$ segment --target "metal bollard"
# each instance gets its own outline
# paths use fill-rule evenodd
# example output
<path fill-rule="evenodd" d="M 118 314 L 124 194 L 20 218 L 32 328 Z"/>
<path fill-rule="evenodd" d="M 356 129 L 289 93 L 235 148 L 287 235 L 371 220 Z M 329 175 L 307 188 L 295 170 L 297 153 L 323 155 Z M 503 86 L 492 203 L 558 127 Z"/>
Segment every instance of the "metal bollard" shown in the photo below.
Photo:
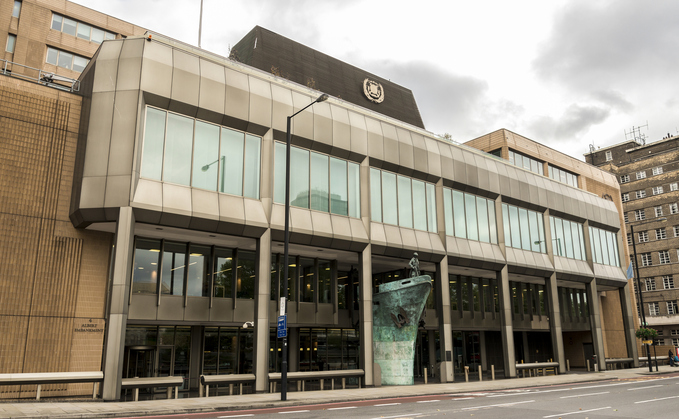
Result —
<path fill-rule="evenodd" d="M 493 382 L 495 379 L 495 374 L 494 365 L 491 365 L 491 375 Z"/>
<path fill-rule="evenodd" d="M 588 358 L 586 361 L 587 371 L 590 372 L 590 362 Z"/>
<path fill-rule="evenodd" d="M 567 359 L 566 362 L 566 369 L 569 373 L 570 371 L 570 366 L 569 359 Z"/>
<path fill-rule="evenodd" d="M 427 372 L 427 368 L 424 368 L 424 383 L 427 384 L 428 382 Z"/>
<path fill-rule="evenodd" d="M 464 367 L 465 371 L 465 381 L 468 382 L 469 380 L 468 373 L 469 375 L 469 367 L 467 366 Z"/>
<path fill-rule="evenodd" d="M 478 367 L 479 380 L 481 383 L 482 379 L 482 367 L 480 364 Z"/>

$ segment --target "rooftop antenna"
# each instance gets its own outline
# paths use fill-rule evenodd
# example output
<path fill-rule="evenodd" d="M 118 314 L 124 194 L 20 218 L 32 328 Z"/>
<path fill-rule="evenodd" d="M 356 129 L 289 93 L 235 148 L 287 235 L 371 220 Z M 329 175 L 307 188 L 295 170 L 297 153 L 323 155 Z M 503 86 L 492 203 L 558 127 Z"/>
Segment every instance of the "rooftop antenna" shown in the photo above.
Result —
<path fill-rule="evenodd" d="M 203 0 L 201 0 L 200 5 L 200 13 L 199 24 L 198 43 L 198 47 L 201 48 L 201 44 L 202 26 L 203 6 Z"/>
<path fill-rule="evenodd" d="M 595 152 L 595 148 L 594 144 L 590 144 L 589 146 L 590 154 L 594 153 Z"/>
<path fill-rule="evenodd" d="M 648 124 L 646 121 L 646 125 L 642 126 L 634 127 L 634 125 L 630 131 L 625 131 L 626 142 L 632 140 L 634 141 L 642 146 L 646 144 L 646 138 L 647 138 L 646 134 L 641 133 L 641 128 L 645 128 L 648 129 Z"/>

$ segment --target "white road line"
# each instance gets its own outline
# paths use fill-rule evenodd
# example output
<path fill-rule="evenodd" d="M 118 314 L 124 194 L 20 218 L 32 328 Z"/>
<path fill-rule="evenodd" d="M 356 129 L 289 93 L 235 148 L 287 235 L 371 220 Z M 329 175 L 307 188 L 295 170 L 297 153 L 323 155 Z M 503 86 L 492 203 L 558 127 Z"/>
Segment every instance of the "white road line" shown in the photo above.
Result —
<path fill-rule="evenodd" d="M 328 408 L 327 410 L 329 411 L 330 410 L 337 410 L 354 409 L 358 407 L 356 406 L 349 406 L 347 407 Z"/>
<path fill-rule="evenodd" d="M 410 417 L 418 415 L 420 415 L 423 413 L 411 413 L 407 414 L 403 414 L 394 416 L 382 416 L 374 418 L 372 419 L 386 419 L 403 418 Z"/>
<path fill-rule="evenodd" d="M 533 393 L 525 392 L 526 391 L 519 393 L 500 394 L 499 394 L 487 396 L 489 398 L 500 397 L 515 396 L 528 394 L 532 394 Z"/>
<path fill-rule="evenodd" d="M 556 414 L 555 415 L 543 416 L 543 419 L 545 418 L 549 418 L 563 416 L 571 415 L 576 414 L 580 414 L 588 412 L 596 411 L 600 410 L 609 409 L 612 407 L 601 407 L 603 408 L 598 408 L 586 410 L 581 410 L 572 412 Z"/>
<path fill-rule="evenodd" d="M 665 386 L 663 385 L 656 385 L 652 386 L 648 386 L 626 389 L 629 391 L 641 390 L 646 389 L 660 387 Z"/>
<path fill-rule="evenodd" d="M 671 396 L 669 397 L 659 398 L 655 399 L 640 401 L 635 402 L 635 404 L 643 403 L 660 401 L 670 399 L 678 398 L 679 396 Z"/>
<path fill-rule="evenodd" d="M 399 405 L 402 403 L 388 403 L 386 404 L 380 404 L 374 405 L 375 407 L 390 406 Z"/>
<path fill-rule="evenodd" d="M 471 410 L 484 408 L 493 407 L 506 407 L 521 404 L 534 402 L 536 400 L 531 400 L 529 401 L 523 401 L 507 403 L 491 405 L 477 406 L 473 407 L 463 408 L 460 410 Z"/>
<path fill-rule="evenodd" d="M 418 401 L 415 403 L 425 403 L 438 402 L 441 400 L 426 400 L 422 401 Z"/>
<path fill-rule="evenodd" d="M 450 400 L 467 400 L 474 399 L 474 397 L 464 397 L 460 398 L 453 398 Z"/>
<path fill-rule="evenodd" d="M 611 392 L 601 392 L 597 393 L 581 394 L 577 395 L 565 396 L 559 397 L 562 399 L 570 398 L 583 397 L 599 395 L 604 394 L 608 394 Z"/>
<path fill-rule="evenodd" d="M 224 416 L 220 416 L 216 419 L 232 418 L 241 417 L 251 417 L 255 415 L 253 414 L 244 414 L 242 415 L 238 415 Z"/>
<path fill-rule="evenodd" d="M 279 412 L 279 414 L 283 414 L 298 413 L 303 413 L 310 412 L 310 410 L 299 410 L 297 411 L 287 411 Z"/>

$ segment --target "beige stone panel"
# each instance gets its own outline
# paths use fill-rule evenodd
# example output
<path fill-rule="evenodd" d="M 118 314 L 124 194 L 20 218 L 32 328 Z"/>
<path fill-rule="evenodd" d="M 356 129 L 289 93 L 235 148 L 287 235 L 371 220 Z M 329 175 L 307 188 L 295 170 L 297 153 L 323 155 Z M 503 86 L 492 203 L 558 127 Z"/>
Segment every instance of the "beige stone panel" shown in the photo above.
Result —
<path fill-rule="evenodd" d="M 421 250 L 421 251 L 432 252 L 432 247 L 430 238 L 430 234 L 427 232 L 418 230 L 414 230 L 416 240 L 417 244 L 417 248 Z"/>
<path fill-rule="evenodd" d="M 424 136 L 414 132 L 410 133 L 413 146 L 413 168 L 420 172 L 429 174 L 428 167 L 428 157 L 427 148 L 425 142 Z"/>
<path fill-rule="evenodd" d="M 151 41 L 144 44 L 143 59 L 140 89 L 168 99 L 171 95 L 172 85 L 173 59 L 172 49 L 159 43 Z"/>
<path fill-rule="evenodd" d="M 382 122 L 381 124 L 382 128 L 384 147 L 384 161 L 392 164 L 398 166 L 400 162 L 399 161 L 399 143 L 396 128 L 392 125 Z"/>
<path fill-rule="evenodd" d="M 114 176 L 131 175 L 132 172 L 135 142 L 135 136 L 137 124 L 139 92 L 135 90 L 116 92 L 113 117 L 113 125 L 111 131 L 111 142 L 108 157 L 108 176 Z"/>
<path fill-rule="evenodd" d="M 39 245 L 41 220 L 37 218 L 0 213 L 0 251 L 4 260 L 12 262 L 0 264 L 0 315 L 28 315 L 30 311 L 38 252 L 36 251 Z"/>
<path fill-rule="evenodd" d="M 129 39 L 124 41 L 120 55 L 118 71 L 117 88 L 118 91 L 131 90 L 139 90 L 140 86 L 142 59 L 143 52 L 146 41 L 142 39 Z"/>
<path fill-rule="evenodd" d="M 106 186 L 106 176 L 98 176 L 96 177 L 86 177 L 82 179 L 79 208 L 103 208 L 104 206 Z"/>
<path fill-rule="evenodd" d="M 332 118 L 332 143 L 333 147 L 332 154 L 336 156 L 345 158 L 349 156 L 349 152 L 351 148 L 351 129 L 348 111 L 344 108 L 331 104 L 330 107 Z"/>
<path fill-rule="evenodd" d="M 249 111 L 250 107 L 249 80 L 246 74 L 225 68 L 226 83 L 225 108 L 224 115 L 244 121 L 248 120 Z M 226 118 L 223 124 L 230 126 Z"/>
<path fill-rule="evenodd" d="M 291 131 L 292 135 L 309 139 L 314 138 L 314 117 L 313 108 L 317 105 L 315 105 L 294 116 L 291 122 Z M 292 112 L 285 117 L 289 116 L 310 104 L 315 99 L 301 93 L 292 90 L 292 97 L 293 107 Z M 286 124 L 281 132 L 286 132 Z M 277 124 L 278 120 L 272 123 Z M 284 141 L 285 137 L 280 139 Z"/>
<path fill-rule="evenodd" d="M 73 319 L 60 317 L 32 317 L 29 323 L 27 336 L 24 366 L 22 372 L 67 372 L 70 365 L 70 358 L 73 329 Z M 51 384 L 42 386 L 42 397 L 48 397 L 64 395 L 66 384 Z M 36 386 L 22 386 L 22 397 L 34 396 Z"/>
<path fill-rule="evenodd" d="M 352 239 L 351 225 L 349 219 L 349 218 L 341 216 L 331 215 L 331 219 L 333 232 L 333 246 L 337 245 L 346 248 L 347 244 L 351 243 Z"/>
<path fill-rule="evenodd" d="M 121 176 L 108 176 L 106 182 L 106 191 L 105 195 L 104 206 L 111 208 L 129 206 L 130 199 L 131 179 L 131 175 L 123 175 Z"/>
<path fill-rule="evenodd" d="M 0 315 L 0 334 L 3 338 L 0 341 L 0 352 L 3 356 L 0 357 L 0 370 L 4 373 L 19 373 L 23 372 L 23 365 L 27 333 L 29 321 L 29 316 L 4 315 Z M 20 386 L 0 386 L 0 399 L 17 398 L 19 395 Z"/>
<path fill-rule="evenodd" d="M 162 182 L 155 181 L 144 179 L 139 179 L 133 196 L 132 205 L 137 208 L 142 208 L 157 211 L 162 211 L 163 193 L 163 186 Z"/>
<path fill-rule="evenodd" d="M 276 84 L 271 84 L 272 104 L 273 107 L 272 112 L 272 129 L 283 132 L 287 132 L 287 117 L 293 114 L 293 101 L 292 96 L 293 94 L 290 89 Z M 297 117 L 292 119 L 295 121 Z"/>
<path fill-rule="evenodd" d="M 85 152 L 85 159 L 83 173 L 83 177 L 94 176 L 104 176 L 107 174 L 111 132 L 113 119 L 115 92 L 106 92 L 104 93 L 96 93 L 92 95 L 91 110 L 87 135 L 87 142 Z"/>
<path fill-rule="evenodd" d="M 120 53 L 124 43 L 121 41 L 103 43 L 99 51 L 96 62 L 96 76 L 94 77 L 92 91 L 94 93 L 115 91 L 116 87 L 118 73 L 119 59 Z"/>
<path fill-rule="evenodd" d="M 455 176 L 455 171 L 457 163 L 453 158 L 453 152 L 454 150 L 452 146 L 448 144 L 442 142 L 438 142 L 438 151 L 436 159 L 440 160 L 439 166 L 441 169 L 441 175 L 444 179 L 453 180 L 458 180 Z"/>
<path fill-rule="evenodd" d="M 251 76 L 249 76 L 249 93 L 250 97 L 249 116 L 249 122 L 263 126 L 271 126 L 272 120 L 272 108 L 271 83 L 267 81 Z"/>
<path fill-rule="evenodd" d="M 220 216 L 219 205 L 219 198 L 217 193 L 209 191 L 191 188 L 193 217 L 196 217 L 213 220 L 219 220 Z"/>
<path fill-rule="evenodd" d="M 333 117 L 331 111 L 331 105 L 327 102 L 316 103 L 308 109 L 313 112 L 313 131 L 314 149 L 320 149 L 325 148 L 320 145 L 326 145 L 326 149 L 331 147 L 333 144 Z"/>
<path fill-rule="evenodd" d="M 414 251 L 419 250 L 416 235 L 414 230 L 406 228 L 400 228 L 400 235 L 402 240 L 402 244 L 404 249 L 403 255 L 406 257 Z"/>
<path fill-rule="evenodd" d="M 176 101 L 194 108 L 198 108 L 199 81 L 200 77 L 200 69 L 199 60 L 197 56 L 175 49 L 173 51 L 173 62 L 174 66 L 172 76 L 172 91 L 171 98 L 173 102 Z M 185 108 L 182 105 L 177 110 Z"/>
<path fill-rule="evenodd" d="M 403 247 L 403 243 L 400 232 L 400 228 L 392 225 L 385 224 L 383 225 L 386 238 L 386 242 L 390 247 L 394 248 L 399 249 Z"/>
<path fill-rule="evenodd" d="M 378 120 L 366 117 L 365 119 L 368 137 L 368 155 L 372 158 L 380 160 L 384 160 L 384 141 L 381 123 Z"/>
<path fill-rule="evenodd" d="M 163 211 L 175 214 L 190 216 L 192 211 L 191 188 L 184 186 L 163 183 Z"/>
<path fill-rule="evenodd" d="M 328 247 L 333 236 L 333 232 L 331 220 L 331 214 L 317 211 L 310 211 L 310 213 L 313 229 L 313 233 L 314 237 L 320 236 L 329 239 L 327 245 Z"/>
<path fill-rule="evenodd" d="M 349 218 L 351 229 L 351 233 L 354 241 L 363 243 L 367 243 L 369 240 L 368 233 L 366 230 L 365 226 L 362 221 L 362 220 L 354 218 Z"/>
<path fill-rule="evenodd" d="M 247 225 L 251 226 L 264 227 L 264 228 L 268 227 L 268 221 L 262 204 L 259 200 L 249 199 L 244 199 L 245 218 Z"/>
<path fill-rule="evenodd" d="M 310 244 L 313 233 L 313 226 L 310 211 L 306 209 L 291 207 L 290 210 L 290 240 L 296 243 L 305 244 Z"/>
<path fill-rule="evenodd" d="M 362 156 L 366 156 L 368 152 L 368 132 L 365 117 L 361 114 L 352 111 L 348 111 L 351 134 L 350 133 L 351 143 L 350 150 L 354 153 L 356 153 Z"/>
<path fill-rule="evenodd" d="M 223 115 L 224 111 L 226 92 L 226 78 L 223 66 L 204 59 L 200 59 L 200 80 L 199 103 L 199 108 L 215 112 Z"/>
<path fill-rule="evenodd" d="M 402 169 L 407 169 L 411 170 L 414 169 L 414 155 L 413 142 L 411 136 L 410 131 L 406 130 L 402 128 L 396 128 L 397 136 L 399 143 L 399 163 Z"/>
<path fill-rule="evenodd" d="M 386 246 L 387 242 L 386 234 L 384 228 L 384 224 L 372 222 L 370 225 L 371 230 L 370 237 L 371 244 L 378 246 Z"/>

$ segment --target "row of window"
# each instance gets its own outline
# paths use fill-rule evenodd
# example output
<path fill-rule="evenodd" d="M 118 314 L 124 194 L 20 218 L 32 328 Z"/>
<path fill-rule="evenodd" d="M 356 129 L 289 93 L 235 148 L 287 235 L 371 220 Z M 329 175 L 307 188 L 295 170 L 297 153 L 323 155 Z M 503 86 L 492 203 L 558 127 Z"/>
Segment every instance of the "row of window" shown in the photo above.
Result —
<path fill-rule="evenodd" d="M 655 240 L 667 239 L 666 229 L 664 227 L 662 228 L 655 229 Z M 644 243 L 649 242 L 649 236 L 648 231 L 638 232 L 638 243 Z M 631 236 L 631 232 L 628 236 L 628 245 L 632 245 Z M 675 225 L 675 237 L 679 233 L 679 229 Z"/>
<path fill-rule="evenodd" d="M 51 28 L 58 31 L 89 41 L 99 44 L 106 40 L 115 39 L 115 34 L 79 21 L 74 20 L 59 14 L 53 13 L 52 17 Z"/>
<path fill-rule="evenodd" d="M 550 164 L 548 166 L 548 174 L 550 178 L 561 182 L 577 188 L 578 186 L 578 177 L 577 175 L 559 168 Z"/>
<path fill-rule="evenodd" d="M 667 275 L 660 277 L 660 279 L 663 285 L 663 289 L 673 289 L 675 288 L 673 279 L 673 275 Z M 657 290 L 656 278 L 647 278 L 644 280 L 646 291 L 653 291 Z"/>
<path fill-rule="evenodd" d="M 561 313 L 562 318 L 566 319 L 585 318 L 589 317 L 589 307 L 585 290 L 561 287 L 558 288 Z"/>
<path fill-rule="evenodd" d="M 496 201 L 471 194 L 447 188 L 443 188 L 445 222 L 445 226 L 447 234 L 462 238 L 484 242 L 498 244 L 496 223 L 495 202 Z"/>
<path fill-rule="evenodd" d="M 61 50 L 52 47 L 48 47 L 47 50 L 46 63 L 54 65 L 79 72 L 83 71 L 89 62 L 87 58 Z"/>
<path fill-rule="evenodd" d="M 582 224 L 552 216 L 550 216 L 550 227 L 553 243 L 553 251 L 555 255 L 580 260 L 586 260 L 586 256 L 583 225 Z"/>
<path fill-rule="evenodd" d="M 449 274 L 449 283 L 450 303 L 452 311 L 469 312 L 473 311 L 478 312 L 499 313 L 500 307 L 498 292 L 498 284 L 497 279 L 491 279 L 452 274 Z"/>
<path fill-rule="evenodd" d="M 607 265 L 620 267 L 619 251 L 618 246 L 617 234 L 616 233 L 589 226 L 590 240 L 592 247 L 592 256 L 595 263 L 603 264 Z"/>
<path fill-rule="evenodd" d="M 8 34 L 8 36 L 6 46 L 6 52 L 13 53 L 14 53 L 16 42 L 16 35 L 10 34 Z"/>
<path fill-rule="evenodd" d="M 525 169 L 544 176 L 544 170 L 542 162 L 512 150 L 509 150 L 509 162 L 514 165 Z"/>
<path fill-rule="evenodd" d="M 636 172 L 635 177 L 636 175 L 636 180 L 638 180 L 643 179 L 647 177 L 647 173 L 645 169 L 640 171 Z M 654 176 L 659 175 L 663 173 L 663 166 L 659 166 L 657 167 L 652 168 L 652 175 Z M 620 175 L 620 182 L 621 184 L 630 182 L 630 174 Z"/>
<path fill-rule="evenodd" d="M 644 209 L 634 210 L 634 215 L 635 221 L 639 221 L 646 220 L 646 210 Z M 670 214 L 679 214 L 679 205 L 676 203 L 670 203 L 668 206 Z M 655 206 L 654 211 L 655 217 L 660 217 L 664 215 L 664 211 L 662 206 Z M 624 213 L 624 219 L 625 223 L 629 223 L 629 217 L 628 213 Z"/>
<path fill-rule="evenodd" d="M 679 314 L 678 305 L 676 300 L 670 301 L 665 302 L 666 309 L 665 315 L 672 315 Z M 660 302 L 652 302 L 648 303 L 649 313 L 647 313 L 651 316 L 658 316 L 662 315 L 660 311 Z"/>
<path fill-rule="evenodd" d="M 663 185 L 652 187 L 652 194 L 655 195 L 663 194 L 665 189 Z M 646 197 L 646 190 L 639 190 L 635 192 L 636 199 L 640 199 Z M 679 190 L 679 183 L 675 182 L 669 185 L 670 192 Z M 622 202 L 626 202 L 630 201 L 630 193 L 622 193 L 621 196 Z"/>
<path fill-rule="evenodd" d="M 502 205 L 505 240 L 505 246 L 536 252 L 546 253 L 543 214 L 538 212 L 503 203 Z"/>
<path fill-rule="evenodd" d="M 670 252 L 669 250 L 662 250 L 657 252 L 658 256 L 658 264 L 662 265 L 663 264 L 667 264 L 671 263 Z M 641 261 L 641 266 L 643 267 L 650 266 L 654 265 L 653 261 L 652 252 L 645 253 L 640 253 Z M 679 249 L 678 252 L 678 261 L 679 259 Z"/>

